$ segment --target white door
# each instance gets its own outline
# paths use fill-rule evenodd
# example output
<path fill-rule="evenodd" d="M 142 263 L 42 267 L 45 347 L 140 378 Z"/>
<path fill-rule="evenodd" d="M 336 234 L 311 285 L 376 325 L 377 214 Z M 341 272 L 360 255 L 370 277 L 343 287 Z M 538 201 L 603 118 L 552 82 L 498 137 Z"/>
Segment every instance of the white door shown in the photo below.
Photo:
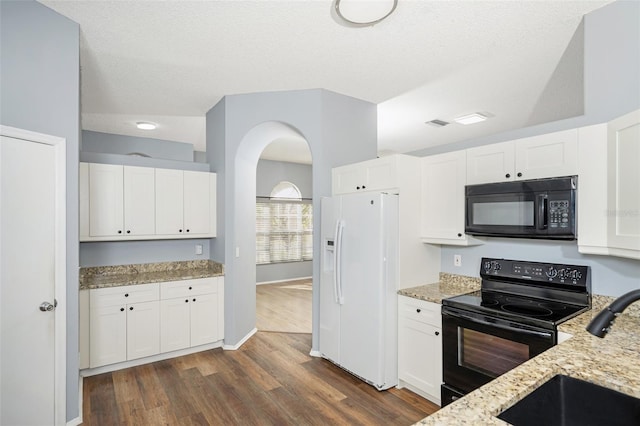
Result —
<path fill-rule="evenodd" d="M 209 210 L 210 206 L 210 193 L 209 186 L 210 182 L 209 173 L 205 172 L 188 171 L 184 171 L 184 232 L 190 234 L 208 234 L 210 231 L 210 214 Z"/>
<path fill-rule="evenodd" d="M 90 223 L 89 227 L 91 236 L 112 236 L 123 235 L 123 166 L 119 165 L 97 164 L 89 164 L 89 209 Z"/>
<path fill-rule="evenodd" d="M 181 235 L 183 232 L 183 170 L 155 169 L 156 178 L 155 181 L 155 190 L 156 234 L 167 235 Z"/>
<path fill-rule="evenodd" d="M 127 305 L 126 345 L 127 351 L 127 360 L 135 359 L 158 354 L 160 351 L 160 308 L 159 301 L 152 301 Z"/>
<path fill-rule="evenodd" d="M 184 297 L 169 299 L 160 301 L 160 345 L 161 352 L 167 352 L 186 348 L 190 346 L 190 314 L 189 297 Z"/>
<path fill-rule="evenodd" d="M 218 294 L 205 294 L 191 298 L 190 308 L 191 307 L 190 323 L 191 327 L 191 346 L 196 346 L 217 341 L 219 335 L 217 322 L 218 314 Z"/>
<path fill-rule="evenodd" d="M 124 231 L 125 235 L 155 235 L 155 172 L 154 168 L 144 167 L 124 166 L 124 187 L 123 191 L 124 205 Z"/>
<path fill-rule="evenodd" d="M 0 220 L 1 224 L 0 303 L 0 425 L 21 425 L 65 424 L 65 352 L 64 325 L 65 234 L 64 179 L 65 167 L 64 156 L 65 140 L 1 126 L 0 164 L 1 178 Z M 39 143 L 21 138 L 32 138 L 47 142 Z M 60 306 L 55 309 L 56 298 Z"/>

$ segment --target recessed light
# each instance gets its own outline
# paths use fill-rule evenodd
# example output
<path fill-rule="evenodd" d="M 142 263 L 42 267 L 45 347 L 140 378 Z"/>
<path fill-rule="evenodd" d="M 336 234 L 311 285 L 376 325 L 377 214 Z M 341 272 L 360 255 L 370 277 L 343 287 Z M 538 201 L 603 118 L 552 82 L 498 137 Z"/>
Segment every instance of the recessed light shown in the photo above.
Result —
<path fill-rule="evenodd" d="M 145 130 L 153 130 L 157 128 L 157 125 L 153 123 L 149 122 L 137 122 L 136 125 L 138 129 Z"/>
<path fill-rule="evenodd" d="M 455 118 L 454 121 L 455 121 L 460 124 L 467 125 L 476 123 L 484 121 L 488 118 L 487 116 L 479 113 L 475 113 L 471 114 Z"/>

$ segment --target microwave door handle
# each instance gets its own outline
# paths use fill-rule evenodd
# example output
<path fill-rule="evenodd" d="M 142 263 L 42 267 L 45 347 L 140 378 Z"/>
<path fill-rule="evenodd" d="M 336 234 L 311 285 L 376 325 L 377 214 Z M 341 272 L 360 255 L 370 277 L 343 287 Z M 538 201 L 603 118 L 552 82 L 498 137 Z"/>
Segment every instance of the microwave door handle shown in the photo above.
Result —
<path fill-rule="evenodd" d="M 538 194 L 538 224 L 537 228 L 544 230 L 548 228 L 548 199 L 547 194 Z"/>

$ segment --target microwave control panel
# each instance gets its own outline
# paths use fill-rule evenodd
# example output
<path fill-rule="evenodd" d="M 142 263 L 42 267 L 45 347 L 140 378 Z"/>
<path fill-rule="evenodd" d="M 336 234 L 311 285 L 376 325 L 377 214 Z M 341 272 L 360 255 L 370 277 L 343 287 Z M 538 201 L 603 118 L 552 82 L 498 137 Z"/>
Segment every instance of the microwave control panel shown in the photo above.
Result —
<path fill-rule="evenodd" d="M 569 213 L 570 213 L 570 200 L 550 200 L 549 203 L 549 228 L 568 228 L 570 225 Z"/>

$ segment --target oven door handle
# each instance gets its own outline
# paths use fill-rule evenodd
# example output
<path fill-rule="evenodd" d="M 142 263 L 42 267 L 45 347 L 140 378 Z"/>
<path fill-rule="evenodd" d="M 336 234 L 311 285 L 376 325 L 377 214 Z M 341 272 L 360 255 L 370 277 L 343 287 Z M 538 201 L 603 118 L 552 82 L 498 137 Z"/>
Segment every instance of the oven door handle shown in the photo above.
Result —
<path fill-rule="evenodd" d="M 553 333 L 547 332 L 543 332 L 512 327 L 494 323 L 484 321 L 458 313 L 443 312 L 442 315 L 447 316 L 454 318 L 461 318 L 477 324 L 490 326 L 504 330 L 509 331 L 530 335 L 547 338 L 551 338 Z"/>

